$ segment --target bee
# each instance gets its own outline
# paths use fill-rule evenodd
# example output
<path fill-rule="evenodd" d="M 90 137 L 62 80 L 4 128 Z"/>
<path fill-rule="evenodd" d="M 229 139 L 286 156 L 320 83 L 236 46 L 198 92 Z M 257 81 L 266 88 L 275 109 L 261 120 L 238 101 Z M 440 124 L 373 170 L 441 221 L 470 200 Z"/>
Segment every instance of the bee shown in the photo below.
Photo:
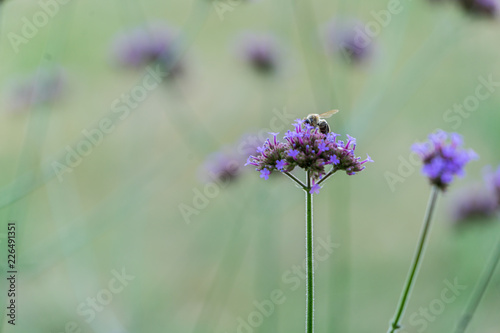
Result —
<path fill-rule="evenodd" d="M 320 114 L 310 114 L 305 118 L 304 119 L 304 123 L 312 125 L 314 127 L 318 127 L 320 132 L 326 135 L 330 132 L 330 128 L 328 123 L 327 122 L 324 118 L 328 118 L 332 116 L 334 114 L 338 112 L 338 110 L 333 110 Z"/>

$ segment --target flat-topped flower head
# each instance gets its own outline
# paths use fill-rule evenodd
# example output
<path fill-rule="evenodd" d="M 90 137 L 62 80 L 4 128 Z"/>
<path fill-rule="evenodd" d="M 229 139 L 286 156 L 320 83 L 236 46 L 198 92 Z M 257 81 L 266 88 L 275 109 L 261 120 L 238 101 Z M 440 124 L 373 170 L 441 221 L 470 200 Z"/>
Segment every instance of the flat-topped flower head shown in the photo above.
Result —
<path fill-rule="evenodd" d="M 280 57 L 278 44 L 272 35 L 260 34 L 248 34 L 242 37 L 242 39 L 239 52 L 242 59 L 258 72 L 263 73 L 270 73 L 276 71 Z"/>
<path fill-rule="evenodd" d="M 283 172 L 291 172 L 297 167 L 310 172 L 314 185 L 311 191 L 315 192 L 319 191 L 320 187 L 316 182 L 320 180 L 327 172 L 326 168 L 329 168 L 328 172 L 344 171 L 349 175 L 353 175 L 365 169 L 365 163 L 372 162 L 369 156 L 364 160 L 356 156 L 354 151 L 356 147 L 355 139 L 349 136 L 345 142 L 337 140 L 338 134 L 332 133 L 324 134 L 310 125 L 303 122 L 303 120 L 297 120 L 294 126 L 294 130 L 287 131 L 282 140 L 278 140 L 278 133 L 272 133 L 272 138 L 266 140 L 262 146 L 257 149 L 257 154 L 249 156 L 246 165 L 251 165 L 255 166 L 257 171 L 261 172 L 261 177 L 267 179 L 266 177 L 274 171 Z"/>
<path fill-rule="evenodd" d="M 176 50 L 175 41 L 178 35 L 177 31 L 164 23 L 155 22 L 147 25 L 137 27 L 123 32 L 117 36 L 113 44 L 113 53 L 114 57 L 119 64 L 126 67 L 137 68 L 145 66 L 158 64 L 168 71 L 169 76 L 175 77 L 182 73 L 184 68 L 179 59 L 174 58 Z"/>
<path fill-rule="evenodd" d="M 464 189 L 454 200 L 451 213 L 453 222 L 457 224 L 467 224 L 471 222 L 486 220 L 494 217 L 499 207 L 499 203 L 494 195 L 482 186 L 482 188 L 473 187 Z"/>
<path fill-rule="evenodd" d="M 455 0 L 458 1 L 464 10 L 473 15 L 481 16 L 486 17 L 493 18 L 498 14 L 499 4 L 498 0 Z"/>
<path fill-rule="evenodd" d="M 448 185 L 452 182 L 455 176 L 463 177 L 465 173 L 464 168 L 469 161 L 479 158 L 473 150 L 466 150 L 462 148 L 463 142 L 461 136 L 456 133 L 449 134 L 441 130 L 429 135 L 429 141 L 424 143 L 417 143 L 412 146 L 412 150 L 421 156 L 423 162 L 422 173 L 429 178 L 430 182 L 442 190 L 446 189 Z"/>

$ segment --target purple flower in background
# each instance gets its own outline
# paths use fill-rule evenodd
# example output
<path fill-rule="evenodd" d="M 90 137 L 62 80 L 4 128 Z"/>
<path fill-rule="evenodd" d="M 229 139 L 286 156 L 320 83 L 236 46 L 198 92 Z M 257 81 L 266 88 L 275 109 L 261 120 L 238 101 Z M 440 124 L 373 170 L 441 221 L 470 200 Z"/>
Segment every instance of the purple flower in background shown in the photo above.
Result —
<path fill-rule="evenodd" d="M 465 223 L 488 219 L 494 217 L 499 207 L 498 202 L 495 196 L 485 188 L 472 187 L 474 188 L 467 188 L 458 195 L 453 202 L 451 213 L 452 220 L 458 224 L 465 224 Z"/>
<path fill-rule="evenodd" d="M 455 133 L 449 134 L 439 129 L 436 133 L 429 135 L 429 141 L 424 143 L 417 143 L 412 146 L 413 151 L 420 155 L 423 161 L 422 173 L 428 177 L 432 183 L 442 190 L 445 190 L 452 181 L 455 176 L 462 176 L 465 174 L 464 169 L 465 165 L 470 161 L 477 158 L 477 154 L 472 150 L 466 150 L 462 149 L 462 140 L 461 136 Z"/>
<path fill-rule="evenodd" d="M 204 164 L 201 170 L 204 176 L 204 180 L 208 182 L 211 181 L 218 181 L 226 183 L 236 181 L 241 174 L 242 170 L 242 164 L 240 159 L 232 152 L 226 150 L 217 152 L 209 155 Z"/>
<path fill-rule="evenodd" d="M 227 183 L 236 181 L 242 176 L 245 169 L 242 168 L 245 163 L 249 155 L 254 154 L 261 149 L 261 139 L 258 138 L 263 134 L 245 134 L 239 139 L 237 143 L 229 145 L 216 152 L 209 155 L 199 170 L 200 178 L 206 182 L 211 182 L 215 181 Z M 277 162 L 277 167 L 285 168 L 287 164 L 285 159 Z M 263 171 L 263 178 L 268 179 L 270 172 Z M 275 140 L 278 133 L 269 133 L 274 136 L 273 141 Z"/>
<path fill-rule="evenodd" d="M 169 75 L 173 77 L 177 76 L 183 72 L 184 67 L 177 55 L 176 50 L 176 39 L 178 35 L 177 31 L 166 24 L 160 23 L 153 23 L 137 27 L 120 33 L 115 39 L 113 43 L 113 56 L 119 64 L 126 67 L 139 68 L 145 66 L 158 64 L 168 71 Z"/>
<path fill-rule="evenodd" d="M 500 206 L 500 166 L 495 170 L 497 171 L 492 171 L 490 166 L 486 171 L 486 173 L 484 178 L 485 180 L 486 185 L 493 193 L 498 205 Z"/>
<path fill-rule="evenodd" d="M 270 73 L 276 71 L 280 57 L 278 44 L 275 39 L 275 38 L 270 35 L 262 34 L 247 34 L 241 38 L 239 49 L 239 53 L 242 59 L 258 72 L 263 73 Z"/>
<path fill-rule="evenodd" d="M 244 163 L 249 155 L 253 154 L 260 148 L 262 139 L 259 139 L 259 135 L 253 133 L 251 134 L 249 133 L 242 136 L 238 142 L 236 146 L 236 153 L 240 158 L 240 160 Z"/>
<path fill-rule="evenodd" d="M 19 78 L 14 83 L 13 81 L 8 89 L 8 97 L 9 109 L 13 111 L 21 111 L 29 109 L 33 107 L 55 102 L 62 96 L 67 84 L 67 77 L 65 71 L 59 67 L 53 67 L 51 68 L 40 68 L 33 74 L 24 78 Z"/>
<path fill-rule="evenodd" d="M 481 16 L 490 17 L 494 17 L 497 15 L 499 6 L 498 0 L 457 0 L 462 7 L 466 11 L 471 14 Z"/>
<path fill-rule="evenodd" d="M 325 35 L 325 46 L 329 54 L 334 54 L 338 53 L 343 56 L 343 58 L 349 62 L 359 63 L 367 59 L 373 52 L 373 40 L 367 36 L 364 30 L 364 24 L 356 20 L 340 19 L 334 19 L 327 25 Z"/>
<path fill-rule="evenodd" d="M 355 148 L 354 139 L 350 137 L 346 143 L 336 140 L 338 135 L 334 133 L 323 134 L 320 131 L 301 120 L 295 123 L 295 129 L 286 133 L 282 141 L 279 141 L 275 135 L 273 139 L 267 139 L 256 155 L 252 155 L 248 158 L 247 165 L 257 166 L 256 170 L 261 172 L 265 170 L 266 174 L 271 173 L 275 170 L 282 172 L 289 172 L 293 170 L 297 167 L 309 172 L 313 181 L 319 181 L 326 173 L 325 167 L 332 164 L 332 168 L 329 174 L 333 173 L 339 170 L 343 170 L 349 175 L 353 175 L 365 169 L 364 163 L 371 162 L 371 158 L 361 161 L 361 158 L 356 156 L 354 152 Z M 319 191 L 319 184 L 314 188 Z"/>

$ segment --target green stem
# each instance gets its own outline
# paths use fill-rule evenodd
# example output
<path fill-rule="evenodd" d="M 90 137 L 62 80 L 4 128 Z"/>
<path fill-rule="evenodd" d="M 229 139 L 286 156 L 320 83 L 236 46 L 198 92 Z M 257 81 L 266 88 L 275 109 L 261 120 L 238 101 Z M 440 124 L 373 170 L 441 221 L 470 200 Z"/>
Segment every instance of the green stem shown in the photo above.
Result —
<path fill-rule="evenodd" d="M 312 201 L 313 197 L 309 190 L 311 189 L 311 178 L 309 170 L 307 173 L 306 198 L 306 273 L 307 278 L 306 293 L 306 333 L 314 333 L 314 274 L 313 229 L 313 214 Z"/>
<path fill-rule="evenodd" d="M 486 290 L 500 260 L 500 240 L 499 240 L 496 247 L 492 253 L 488 264 L 482 274 L 479 282 L 476 286 L 472 296 L 456 328 L 455 333 L 461 333 L 465 332 L 480 302 Z"/>
<path fill-rule="evenodd" d="M 324 176 L 323 177 L 323 178 L 317 182 L 317 186 L 318 185 L 322 184 L 325 181 L 337 171 L 338 170 L 334 167 Z"/>
<path fill-rule="evenodd" d="M 410 295 L 414 280 L 418 271 L 420 261 L 423 255 L 427 236 L 429 231 L 433 213 L 436 205 L 439 189 L 435 186 L 433 186 L 429 200 L 424 220 L 424 224 L 422 228 L 418 245 L 409 274 L 407 278 L 406 285 L 400 299 L 398 307 L 393 320 L 389 328 L 388 333 L 393 333 L 401 328 L 400 321 L 405 309 L 408 298 Z"/>
<path fill-rule="evenodd" d="M 287 176 L 299 186 L 305 191 L 308 191 L 308 189 L 305 184 L 292 174 L 289 172 L 283 172 L 283 174 L 285 174 Z"/>

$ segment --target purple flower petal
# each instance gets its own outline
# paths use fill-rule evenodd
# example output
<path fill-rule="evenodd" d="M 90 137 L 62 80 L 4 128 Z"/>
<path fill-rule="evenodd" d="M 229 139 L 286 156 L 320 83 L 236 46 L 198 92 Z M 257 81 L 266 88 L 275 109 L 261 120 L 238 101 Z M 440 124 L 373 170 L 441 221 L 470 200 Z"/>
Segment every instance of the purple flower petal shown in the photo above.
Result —
<path fill-rule="evenodd" d="M 276 163 L 276 168 L 280 171 L 284 171 L 284 169 L 286 166 L 287 165 L 286 160 L 282 159 L 283 160 L 278 160 Z"/>
<path fill-rule="evenodd" d="M 266 180 L 270 179 L 269 178 L 269 176 L 271 172 L 267 169 L 263 169 L 260 171 L 261 175 L 260 173 L 260 178 L 264 178 Z"/>
<path fill-rule="evenodd" d="M 319 194 L 319 192 L 321 188 L 318 184 L 313 184 L 309 192 L 311 194 Z"/>

